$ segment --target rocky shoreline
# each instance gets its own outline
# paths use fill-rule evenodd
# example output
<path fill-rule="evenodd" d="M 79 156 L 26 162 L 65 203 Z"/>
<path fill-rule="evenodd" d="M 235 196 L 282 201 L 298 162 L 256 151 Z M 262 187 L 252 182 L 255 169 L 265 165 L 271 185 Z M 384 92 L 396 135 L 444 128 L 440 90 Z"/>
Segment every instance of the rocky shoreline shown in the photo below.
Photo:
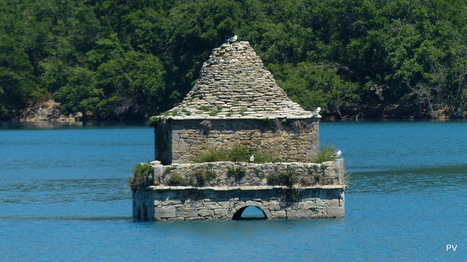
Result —
<path fill-rule="evenodd" d="M 37 122 L 41 121 L 60 122 L 73 122 L 82 121 L 82 117 L 83 117 L 82 113 L 78 113 L 66 115 L 62 113 L 62 106 L 57 102 L 52 99 L 45 101 L 27 108 L 21 112 L 20 117 L 18 120 L 24 122 Z"/>
<path fill-rule="evenodd" d="M 341 115 L 337 114 L 323 114 L 322 120 L 331 121 L 351 120 L 355 121 L 362 120 L 388 120 L 392 119 L 409 120 L 433 120 L 435 119 L 428 110 L 421 110 L 413 105 L 387 104 L 376 104 L 374 105 L 366 105 L 346 111 L 342 111 Z M 81 112 L 67 115 L 62 113 L 62 106 L 51 98 L 50 100 L 34 105 L 23 110 L 20 114 L 20 116 L 15 120 L 23 122 L 37 122 L 41 121 L 56 122 L 79 122 L 84 120 Z M 451 120 L 449 107 L 446 107 L 435 110 L 436 120 L 443 121 L 447 121 Z M 467 112 L 464 113 L 465 118 L 467 118 Z"/>
<path fill-rule="evenodd" d="M 333 121 L 350 120 L 358 121 L 361 120 L 430 120 L 447 121 L 452 120 L 449 108 L 447 106 L 434 110 L 435 118 L 429 110 L 421 109 L 414 105 L 388 104 L 374 104 L 372 105 L 363 105 L 343 111 L 340 115 L 336 113 L 327 115 L 323 114 L 323 120 Z M 464 119 L 467 118 L 467 111 L 464 114 Z"/>

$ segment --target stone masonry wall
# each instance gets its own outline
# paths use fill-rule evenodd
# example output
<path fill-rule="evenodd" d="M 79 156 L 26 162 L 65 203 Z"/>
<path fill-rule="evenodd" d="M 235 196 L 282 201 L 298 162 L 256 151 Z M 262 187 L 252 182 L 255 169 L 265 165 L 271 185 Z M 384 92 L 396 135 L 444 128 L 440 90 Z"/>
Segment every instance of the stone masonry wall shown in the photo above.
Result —
<path fill-rule="evenodd" d="M 339 160 L 325 162 L 320 164 L 314 163 L 289 162 L 273 163 L 261 163 L 231 162 L 227 161 L 217 162 L 209 162 L 189 164 L 181 164 L 163 165 L 153 162 L 154 172 L 153 176 L 150 180 L 152 185 L 161 186 L 175 186 L 174 181 L 183 186 L 199 186 L 203 187 L 212 186 L 270 186 L 272 181 L 271 177 L 286 176 L 292 177 L 293 184 L 288 186 L 303 187 L 312 186 L 339 185 L 343 185 L 345 181 L 344 175 L 339 164 L 343 160 Z"/>
<path fill-rule="evenodd" d="M 196 155 L 205 150 L 210 149 L 221 149 L 228 150 L 236 143 L 272 152 L 277 157 L 283 161 L 287 162 L 296 161 L 309 161 L 319 152 L 319 127 L 317 119 L 308 119 L 294 120 L 288 119 L 260 120 L 248 119 L 236 120 L 215 119 L 211 120 L 186 120 L 180 121 L 174 120 L 168 121 L 171 125 L 171 140 L 165 139 L 166 143 L 172 143 L 164 148 L 171 147 L 172 162 L 162 161 L 164 164 L 177 163 L 190 163 Z M 163 135 L 156 131 L 156 141 L 162 141 L 163 139 L 157 137 Z M 156 151 L 162 152 L 165 149 L 158 149 L 156 144 Z"/>
<path fill-rule="evenodd" d="M 345 212 L 344 203 L 344 191 L 342 186 L 329 186 L 318 188 L 286 189 L 279 187 L 262 187 L 212 188 L 174 187 L 152 187 L 146 190 L 138 190 L 133 192 L 133 219 L 143 221 L 179 221 L 202 220 L 227 220 L 238 219 L 245 208 L 250 206 L 260 208 L 267 219 L 295 219 L 318 218 L 337 218 L 344 217 Z M 301 200 L 290 201 L 286 199 L 287 194 L 293 194 Z"/>
<path fill-rule="evenodd" d="M 245 207 L 252 206 L 261 209 L 267 219 L 325 218 L 330 217 L 344 217 L 345 209 L 345 200 L 344 193 L 345 183 L 343 159 L 338 159 L 320 164 L 310 163 L 268 163 L 262 164 L 223 162 L 163 165 L 153 162 L 154 172 L 151 180 L 153 185 L 143 188 L 133 188 L 133 219 L 142 221 L 223 220 L 239 219 Z M 269 184 L 269 175 L 286 174 L 292 174 L 295 178 L 291 184 Z M 175 175 L 191 182 L 185 185 L 171 186 L 169 182 Z M 203 174 L 205 180 L 208 173 L 215 174 L 212 181 L 205 181 L 204 185 L 199 185 L 198 174 Z M 228 177 L 229 170 L 240 170 L 244 173 L 242 177 Z"/>

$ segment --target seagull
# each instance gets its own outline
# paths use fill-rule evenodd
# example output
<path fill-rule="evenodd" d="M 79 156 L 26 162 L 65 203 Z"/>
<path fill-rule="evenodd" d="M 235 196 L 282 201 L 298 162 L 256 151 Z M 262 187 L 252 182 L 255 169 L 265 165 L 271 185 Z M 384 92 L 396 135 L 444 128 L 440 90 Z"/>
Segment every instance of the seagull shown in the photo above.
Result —
<path fill-rule="evenodd" d="M 228 40 L 227 38 L 227 42 L 230 44 L 233 42 L 237 41 L 237 35 L 233 35 L 235 36 L 229 38 Z"/>
<path fill-rule="evenodd" d="M 254 162 L 254 155 L 252 154 L 249 159 L 250 162 Z"/>
<path fill-rule="evenodd" d="M 313 116 L 316 117 L 321 117 L 321 115 L 319 115 L 319 113 L 321 110 L 320 106 L 319 108 L 318 106 L 316 109 L 312 111 Z"/>
<path fill-rule="evenodd" d="M 341 156 L 342 152 L 343 151 L 339 150 L 338 151 L 332 154 L 331 157 L 336 158 L 337 158 Z"/>

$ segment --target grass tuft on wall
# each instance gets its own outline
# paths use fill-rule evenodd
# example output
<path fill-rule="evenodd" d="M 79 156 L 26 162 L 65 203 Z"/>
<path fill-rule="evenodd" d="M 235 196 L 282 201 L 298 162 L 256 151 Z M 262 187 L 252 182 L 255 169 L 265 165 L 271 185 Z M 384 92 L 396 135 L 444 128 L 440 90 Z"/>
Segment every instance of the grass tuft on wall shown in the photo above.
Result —
<path fill-rule="evenodd" d="M 336 147 L 332 146 L 326 146 L 322 148 L 318 154 L 313 160 L 314 163 L 321 163 L 329 161 L 334 161 L 335 159 L 335 157 L 330 156 L 335 153 L 337 151 Z"/>
<path fill-rule="evenodd" d="M 154 172 L 154 168 L 150 165 L 147 163 L 140 163 L 135 166 L 133 172 L 132 176 L 129 179 L 129 184 L 132 189 L 145 187 L 149 185 L 150 183 L 150 177 L 148 176 Z"/>
<path fill-rule="evenodd" d="M 254 163 L 259 163 L 278 162 L 279 159 L 269 152 L 263 149 L 254 149 L 250 147 L 238 144 L 234 144 L 229 151 L 222 149 L 210 149 L 200 152 L 193 160 L 194 163 L 212 162 L 221 161 L 244 162 L 249 162 L 250 156 L 253 155 L 254 157 Z"/>

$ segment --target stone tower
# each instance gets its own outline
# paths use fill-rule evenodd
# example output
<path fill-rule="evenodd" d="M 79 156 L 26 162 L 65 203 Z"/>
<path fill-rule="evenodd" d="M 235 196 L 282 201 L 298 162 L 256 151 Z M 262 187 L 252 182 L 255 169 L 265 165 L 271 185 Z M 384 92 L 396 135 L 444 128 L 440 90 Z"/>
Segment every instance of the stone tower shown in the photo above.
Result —
<path fill-rule="evenodd" d="M 344 171 L 342 159 L 320 163 L 312 163 L 312 159 L 319 153 L 319 116 L 304 110 L 284 93 L 247 41 L 232 44 L 225 44 L 214 50 L 208 61 L 204 62 L 198 82 L 178 106 L 159 116 L 150 118 L 150 123 L 155 129 L 155 161 L 141 164 L 131 179 L 133 194 L 133 216 L 134 220 L 157 221 L 228 220 L 242 219 L 243 211 L 250 206 L 262 211 L 263 219 L 286 219 L 344 217 Z M 253 154 L 249 160 L 234 158 L 225 158 L 221 161 L 207 162 L 213 160 L 194 161 L 200 152 L 234 152 L 238 145 L 256 153 L 256 159 Z M 268 152 L 275 156 L 260 162 L 258 152 Z"/>
<path fill-rule="evenodd" d="M 261 60 L 247 41 L 231 44 L 224 44 L 220 47 L 215 49 L 209 59 L 203 65 L 200 76 L 195 86 L 178 106 L 157 117 L 151 118 L 150 122 L 155 128 L 155 159 L 165 164 L 190 162 L 196 153 L 206 149 L 221 148 L 228 150 L 234 143 L 239 143 L 253 147 L 275 152 L 279 158 L 285 161 L 306 161 L 316 155 L 319 149 L 318 116 L 313 116 L 312 112 L 303 110 L 300 105 L 290 100 L 285 93 L 276 83 L 272 75 L 264 66 Z"/>

